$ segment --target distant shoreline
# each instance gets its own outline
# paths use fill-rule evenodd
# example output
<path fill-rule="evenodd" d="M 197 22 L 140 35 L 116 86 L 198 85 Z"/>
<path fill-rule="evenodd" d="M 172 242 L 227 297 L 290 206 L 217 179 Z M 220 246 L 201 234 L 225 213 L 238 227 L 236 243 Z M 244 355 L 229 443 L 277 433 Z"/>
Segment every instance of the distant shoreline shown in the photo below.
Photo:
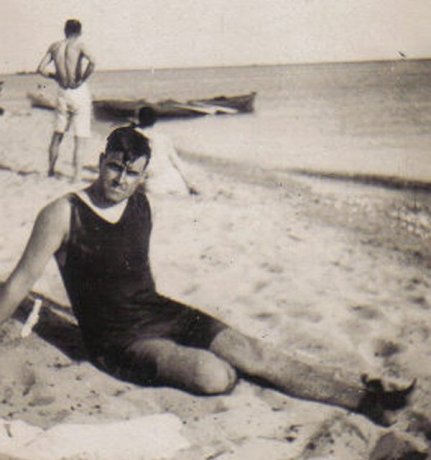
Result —
<path fill-rule="evenodd" d="M 98 73 L 131 72 L 142 72 L 179 71 L 202 70 L 238 68 L 268 68 L 291 67 L 299 68 L 304 67 L 334 66 L 381 64 L 415 63 L 422 62 L 431 62 L 431 58 L 400 58 L 398 59 L 385 59 L 371 60 L 349 61 L 310 62 L 296 63 L 253 64 L 241 65 L 210 66 L 170 67 L 153 68 L 149 67 L 137 68 L 132 68 L 104 69 L 98 70 Z M 22 70 L 20 71 L 5 73 L 0 73 L 0 77 L 7 76 L 19 76 L 36 75 L 36 71 L 30 71 Z"/>

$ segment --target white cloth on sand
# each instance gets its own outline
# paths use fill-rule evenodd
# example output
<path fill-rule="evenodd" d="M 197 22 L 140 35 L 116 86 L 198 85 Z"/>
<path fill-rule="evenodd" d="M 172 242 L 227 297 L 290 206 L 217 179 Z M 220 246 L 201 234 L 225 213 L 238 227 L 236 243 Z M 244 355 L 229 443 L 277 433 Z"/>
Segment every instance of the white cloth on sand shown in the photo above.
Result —
<path fill-rule="evenodd" d="M 190 447 L 189 443 L 180 433 L 183 425 L 180 419 L 172 414 L 157 414 L 124 421 L 95 424 L 71 424 L 63 423 L 46 430 L 28 424 L 20 420 L 14 421 L 0 420 L 0 457 L 7 456 L 24 460 L 57 460 L 63 458 L 75 458 L 105 460 L 132 460 L 136 459 L 157 460 L 172 458 L 179 450 Z"/>

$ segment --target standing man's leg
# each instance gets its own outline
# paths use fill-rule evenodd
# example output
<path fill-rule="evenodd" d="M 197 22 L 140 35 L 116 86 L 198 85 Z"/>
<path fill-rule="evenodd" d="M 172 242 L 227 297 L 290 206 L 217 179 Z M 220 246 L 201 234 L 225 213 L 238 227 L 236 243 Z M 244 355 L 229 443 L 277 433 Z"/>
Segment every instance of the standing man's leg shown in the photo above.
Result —
<path fill-rule="evenodd" d="M 74 170 L 73 177 L 74 182 L 79 181 L 81 177 L 82 165 L 82 154 L 87 144 L 87 140 L 91 135 L 92 102 L 90 93 L 87 85 L 85 84 L 74 90 L 72 102 L 73 102 L 73 119 L 75 131 L 73 159 L 73 166 Z"/>
<path fill-rule="evenodd" d="M 73 163 L 74 172 L 73 175 L 73 182 L 77 182 L 81 179 L 82 163 L 81 154 L 85 147 L 87 142 L 86 138 L 75 136 L 74 139 Z"/>
<path fill-rule="evenodd" d="M 48 176 L 51 177 L 55 175 L 55 165 L 59 155 L 60 143 L 61 145 L 64 133 L 55 131 L 52 136 L 50 145 L 49 150 L 49 159 L 48 172 Z"/>
<path fill-rule="evenodd" d="M 55 167 L 59 154 L 60 145 L 63 139 L 65 131 L 68 129 L 68 125 L 70 121 L 67 104 L 65 93 L 65 90 L 59 88 L 58 93 L 56 107 L 56 116 L 54 130 L 49 148 L 49 155 L 48 176 L 53 177 L 55 174 Z"/>

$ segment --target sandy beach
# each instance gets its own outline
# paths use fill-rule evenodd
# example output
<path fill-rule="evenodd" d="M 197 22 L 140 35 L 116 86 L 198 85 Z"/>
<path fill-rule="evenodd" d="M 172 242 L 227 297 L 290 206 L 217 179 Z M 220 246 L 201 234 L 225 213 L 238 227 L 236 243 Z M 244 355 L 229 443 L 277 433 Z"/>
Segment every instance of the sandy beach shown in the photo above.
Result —
<path fill-rule="evenodd" d="M 328 406 L 290 398 L 276 391 L 241 380 L 231 395 L 201 398 L 171 388 L 141 388 L 114 379 L 88 364 L 55 264 L 51 262 L 34 291 L 65 308 L 45 302 L 40 323 L 29 337 L 22 339 L 20 333 L 29 302 L 0 329 L 0 459 L 100 459 L 119 458 L 151 460 L 170 458 L 177 460 L 293 460 L 318 459 L 385 460 L 431 458 L 431 359 L 430 235 L 431 217 L 427 190 L 399 188 L 399 183 L 389 183 L 384 187 L 352 180 L 304 176 L 245 162 L 231 152 L 230 159 L 199 155 L 197 141 L 189 149 L 181 123 L 170 128 L 172 135 L 184 133 L 179 143 L 187 169 L 201 192 L 198 197 L 149 196 L 155 218 L 151 250 L 153 271 L 159 291 L 209 312 L 245 332 L 319 365 L 341 366 L 346 372 L 362 372 L 402 382 L 418 381 L 408 409 L 399 413 L 394 425 L 384 430 L 358 415 Z M 61 174 L 54 180 L 45 176 L 52 113 L 25 109 L 5 113 L 0 122 L 0 211 L 1 215 L 0 276 L 3 280 L 18 260 L 40 206 L 69 190 L 82 187 L 95 176 L 94 168 L 103 145 L 103 132 L 98 133 L 90 140 L 82 184 L 71 186 L 71 138 L 66 138 L 58 168 Z M 289 148 L 295 150 L 294 138 Z"/>

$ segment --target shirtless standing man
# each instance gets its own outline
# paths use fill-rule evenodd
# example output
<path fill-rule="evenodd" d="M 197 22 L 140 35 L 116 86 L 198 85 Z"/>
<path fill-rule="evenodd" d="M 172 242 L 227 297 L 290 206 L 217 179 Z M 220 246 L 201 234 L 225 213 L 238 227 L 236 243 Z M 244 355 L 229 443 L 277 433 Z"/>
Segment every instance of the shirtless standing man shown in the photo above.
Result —
<path fill-rule="evenodd" d="M 247 336 L 208 314 L 161 295 L 156 291 L 148 256 L 152 222 L 149 204 L 141 186 L 151 153 L 149 140 L 131 126 L 115 129 L 108 137 L 105 152 L 101 154 L 99 177 L 86 189 L 62 197 L 49 204 L 39 213 L 25 251 L 13 272 L 0 288 L 0 324 L 7 319 L 26 296 L 52 256 L 56 259 L 91 361 L 100 368 L 116 376 L 142 384 L 172 385 L 201 395 L 228 393 L 236 383 L 237 375 L 248 376 L 272 386 L 289 395 L 339 406 L 365 415 L 375 422 L 387 425 L 386 411 L 399 409 L 405 405 L 412 387 L 402 390 L 385 390 L 379 380 L 368 381 L 357 376 L 347 375 L 340 369 L 310 365 L 274 347 Z"/>
<path fill-rule="evenodd" d="M 89 76 L 94 72 L 95 62 L 84 44 L 80 41 L 81 31 L 81 23 L 77 20 L 71 19 L 66 21 L 64 30 L 65 39 L 52 44 L 40 63 L 37 70 L 44 77 L 54 79 L 58 84 L 58 90 L 55 126 L 49 149 L 49 161 L 48 176 L 55 176 L 55 166 L 59 153 L 59 148 L 65 132 L 68 128 L 70 120 L 74 123 L 74 150 L 73 154 L 74 176 L 75 181 L 79 180 L 81 171 L 80 152 L 84 146 L 86 138 L 90 137 L 92 104 L 90 92 L 86 82 Z M 48 66 L 53 61 L 55 72 L 48 71 Z M 83 71 L 84 58 L 88 63 Z"/>

